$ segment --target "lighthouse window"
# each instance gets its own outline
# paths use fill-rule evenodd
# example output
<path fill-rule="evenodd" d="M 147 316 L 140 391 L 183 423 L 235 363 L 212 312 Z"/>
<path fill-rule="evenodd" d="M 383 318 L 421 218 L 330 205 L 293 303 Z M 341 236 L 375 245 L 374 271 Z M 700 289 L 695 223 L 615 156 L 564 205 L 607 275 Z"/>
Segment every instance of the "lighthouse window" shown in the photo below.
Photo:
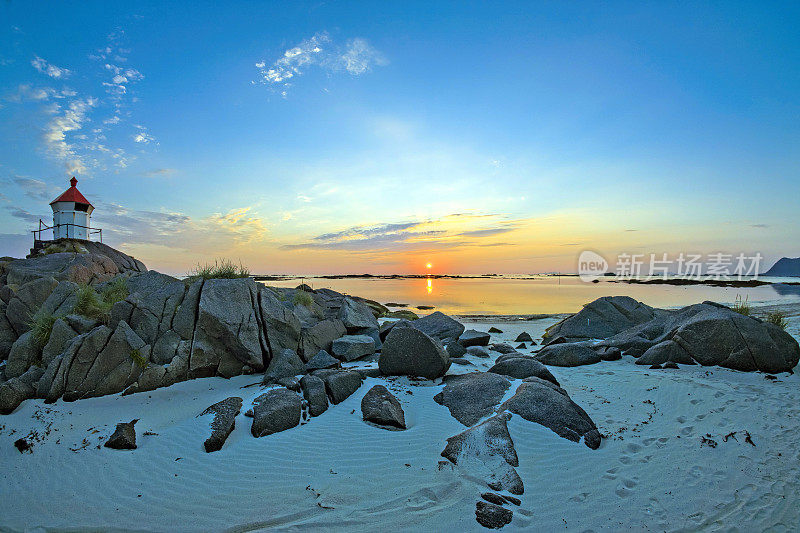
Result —
<path fill-rule="evenodd" d="M 82 211 L 84 212 L 88 211 L 89 205 L 89 204 L 80 203 L 76 203 L 75 206 L 75 210 L 78 211 Z"/>

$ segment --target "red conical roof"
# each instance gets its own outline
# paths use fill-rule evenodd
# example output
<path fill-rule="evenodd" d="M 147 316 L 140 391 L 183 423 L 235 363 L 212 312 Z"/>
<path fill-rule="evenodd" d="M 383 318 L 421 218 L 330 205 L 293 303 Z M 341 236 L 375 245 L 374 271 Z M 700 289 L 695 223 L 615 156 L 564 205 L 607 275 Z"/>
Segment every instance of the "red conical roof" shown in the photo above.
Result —
<path fill-rule="evenodd" d="M 71 187 L 50 203 L 50 205 L 57 202 L 74 202 L 87 204 L 91 206 L 92 204 L 77 190 L 76 185 L 78 180 L 74 177 L 70 181 Z"/>

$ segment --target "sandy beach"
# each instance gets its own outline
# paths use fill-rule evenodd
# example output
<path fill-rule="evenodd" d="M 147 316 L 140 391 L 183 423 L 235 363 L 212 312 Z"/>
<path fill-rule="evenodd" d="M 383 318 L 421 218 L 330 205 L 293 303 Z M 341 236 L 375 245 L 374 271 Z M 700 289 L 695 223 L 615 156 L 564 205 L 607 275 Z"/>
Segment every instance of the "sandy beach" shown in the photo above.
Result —
<path fill-rule="evenodd" d="M 39 399 L 26 401 L 16 412 L 0 419 L 0 461 L 4 465 L 0 487 L 0 522 L 7 531 L 192 531 L 325 530 L 348 531 L 401 530 L 478 531 L 473 509 L 486 484 L 471 472 L 441 461 L 445 439 L 465 429 L 432 397 L 442 390 L 441 380 L 418 381 L 403 377 L 368 378 L 353 396 L 296 428 L 255 440 L 244 412 L 261 390 L 261 376 L 195 379 L 149 392 L 46 405 Z M 800 448 L 795 437 L 800 427 L 800 379 L 797 374 L 772 377 L 714 367 L 683 366 L 677 370 L 648 370 L 624 356 L 622 360 L 572 368 L 550 368 L 565 390 L 592 418 L 605 438 L 597 451 L 561 438 L 548 429 L 514 416 L 508 424 L 519 458 L 518 471 L 527 488 L 507 530 L 607 530 L 728 531 L 746 525 L 751 530 L 793 530 L 800 524 Z M 385 384 L 403 404 L 408 430 L 390 431 L 361 421 L 360 401 L 366 392 L 376 384 Z M 233 432 L 220 452 L 206 454 L 201 444 L 208 435 L 210 417 L 197 417 L 208 405 L 230 396 L 241 396 L 245 402 Z M 468 327 L 503 329 L 492 341 L 511 341 L 523 330 L 538 338 L 557 319 L 461 321 Z M 100 447 L 117 422 L 137 418 L 138 450 L 120 451 Z M 492 351 L 490 360 L 465 356 L 473 365 L 452 365 L 450 373 L 486 370 L 498 354 Z M 21 454 L 12 443 L 21 436 L 29 436 L 33 449 Z M 359 361 L 344 366 L 366 368 L 377 363 Z M 514 379 L 508 398 L 521 381 Z M 790 328 L 796 330 L 799 321 L 793 317 Z"/>

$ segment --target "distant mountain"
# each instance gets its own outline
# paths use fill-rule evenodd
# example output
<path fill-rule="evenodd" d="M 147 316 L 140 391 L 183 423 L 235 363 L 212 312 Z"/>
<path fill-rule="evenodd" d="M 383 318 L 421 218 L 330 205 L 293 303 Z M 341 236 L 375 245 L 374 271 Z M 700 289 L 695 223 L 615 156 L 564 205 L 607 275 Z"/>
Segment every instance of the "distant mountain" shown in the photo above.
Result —
<path fill-rule="evenodd" d="M 764 275 L 768 276 L 795 277 L 800 277 L 800 258 L 789 258 L 785 257 L 778 260 Z"/>

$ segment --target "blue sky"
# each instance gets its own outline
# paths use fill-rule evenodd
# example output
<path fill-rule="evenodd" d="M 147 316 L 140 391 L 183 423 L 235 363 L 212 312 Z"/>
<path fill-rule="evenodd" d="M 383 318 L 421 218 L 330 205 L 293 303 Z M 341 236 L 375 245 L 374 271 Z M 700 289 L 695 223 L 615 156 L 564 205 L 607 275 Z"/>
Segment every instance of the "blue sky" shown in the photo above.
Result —
<path fill-rule="evenodd" d="M 168 3 L 89 2 L 33 4 L 13 0 L 0 5 L 0 178 L 3 182 L 0 241 L 1 255 L 22 255 L 30 245 L 30 230 L 39 217 L 50 221 L 48 204 L 76 174 L 80 189 L 96 206 L 93 224 L 103 228 L 107 241 L 134 254 L 153 268 L 181 274 L 197 261 L 219 256 L 238 258 L 259 272 L 411 272 L 427 261 L 453 272 L 529 272 L 573 269 L 579 251 L 589 248 L 610 256 L 623 252 L 762 252 L 768 259 L 799 254 L 800 138 L 800 7 L 795 3 L 463 3 Z"/>

